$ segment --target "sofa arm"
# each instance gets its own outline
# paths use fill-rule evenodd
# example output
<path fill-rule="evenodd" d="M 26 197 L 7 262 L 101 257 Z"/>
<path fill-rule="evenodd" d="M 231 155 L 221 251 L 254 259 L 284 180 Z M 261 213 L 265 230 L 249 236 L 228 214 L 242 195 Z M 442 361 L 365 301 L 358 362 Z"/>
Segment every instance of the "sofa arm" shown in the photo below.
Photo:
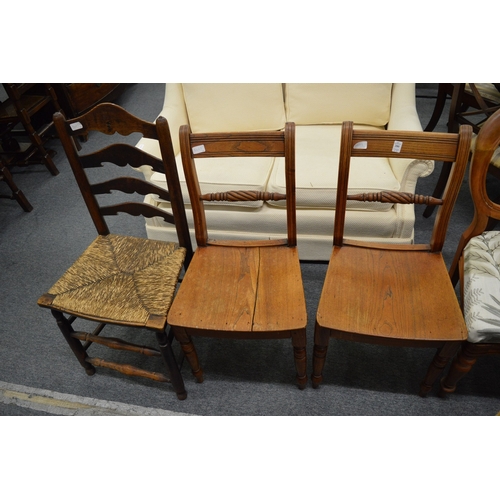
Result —
<path fill-rule="evenodd" d="M 178 83 L 167 83 L 165 87 L 165 94 L 163 107 L 158 116 L 162 116 L 166 118 L 168 122 L 170 130 L 174 152 L 175 155 L 180 154 L 179 134 L 179 130 L 181 126 L 189 123 L 183 96 L 182 84 Z M 161 157 L 161 154 L 158 142 L 155 140 L 142 138 L 138 143 L 137 147 L 157 157 Z M 152 174 L 152 169 L 148 166 L 138 168 L 148 181 Z"/>
<path fill-rule="evenodd" d="M 391 112 L 387 130 L 423 131 L 418 114 L 416 106 L 415 83 L 394 83 L 392 93 Z M 425 177 L 431 174 L 434 169 L 434 162 L 416 162 L 406 159 L 391 158 L 390 161 L 394 174 L 401 185 L 401 191 L 414 193 L 417 181 L 419 177 Z"/>

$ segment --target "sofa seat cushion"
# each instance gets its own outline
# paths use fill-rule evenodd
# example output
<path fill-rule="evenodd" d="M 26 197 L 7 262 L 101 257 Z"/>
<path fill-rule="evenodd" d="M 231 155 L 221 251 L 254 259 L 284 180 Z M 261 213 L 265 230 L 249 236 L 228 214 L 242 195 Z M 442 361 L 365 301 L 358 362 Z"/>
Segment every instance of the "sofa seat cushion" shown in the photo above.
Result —
<path fill-rule="evenodd" d="M 182 84 L 185 102 L 192 133 L 207 132 L 255 131 L 264 130 L 279 130 L 285 127 L 285 110 L 283 96 L 283 88 L 281 83 L 219 83 L 215 84 L 203 83 L 187 84 Z"/>
<path fill-rule="evenodd" d="M 337 182 L 340 147 L 341 125 L 313 125 L 296 127 L 296 195 L 298 208 L 334 208 L 336 201 Z M 375 192 L 385 190 L 400 190 L 400 184 L 393 172 L 388 159 L 384 158 L 352 158 L 349 184 L 351 193 Z M 284 162 L 276 161 L 272 169 L 267 190 L 281 193 L 285 193 Z M 389 211 L 393 205 L 382 203 L 349 202 L 347 206 L 348 210 L 377 211 Z M 284 202 L 268 202 L 275 206 L 282 206 Z M 361 126 L 354 126 L 358 128 L 373 129 L 377 127 Z"/>
<path fill-rule="evenodd" d="M 473 343 L 484 342 L 500 342 L 500 231 L 489 231 L 471 239 L 464 250 L 464 314 L 468 330 L 468 340 Z"/>
<path fill-rule="evenodd" d="M 386 126 L 389 121 L 391 109 L 392 84 L 388 83 L 371 84 L 361 83 L 352 84 L 344 83 L 292 83 L 285 86 L 285 96 L 286 119 L 299 125 L 316 124 L 340 124 L 344 121 L 352 121 L 356 123 L 377 126 Z"/>
<path fill-rule="evenodd" d="M 240 158 L 236 157 L 229 158 L 200 158 L 195 161 L 199 183 L 202 194 L 221 192 L 232 190 L 249 190 L 264 191 L 275 159 L 271 157 Z M 184 203 L 190 206 L 190 200 L 180 155 L 177 155 L 176 160 Z M 244 201 L 242 202 L 210 202 L 206 205 L 225 205 L 251 207 L 262 207 L 263 201 Z M 149 181 L 166 189 L 165 175 L 158 173 L 153 173 Z"/>

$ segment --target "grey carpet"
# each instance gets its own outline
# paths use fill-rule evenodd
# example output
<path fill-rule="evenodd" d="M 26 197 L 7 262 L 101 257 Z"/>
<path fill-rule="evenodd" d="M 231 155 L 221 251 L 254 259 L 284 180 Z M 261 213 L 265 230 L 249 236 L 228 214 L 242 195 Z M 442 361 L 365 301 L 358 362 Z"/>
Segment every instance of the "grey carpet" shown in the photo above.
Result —
<path fill-rule="evenodd" d="M 393 348 L 337 341 L 331 341 L 324 373 L 324 383 L 317 391 L 309 387 L 300 392 L 294 384 L 294 365 L 291 343 L 287 341 L 234 341 L 198 338 L 195 343 L 206 375 L 203 385 L 195 383 L 186 362 L 182 369 L 188 394 L 186 401 L 178 401 L 170 386 L 124 376 L 100 368 L 93 377 L 87 376 L 74 357 L 60 333 L 50 312 L 37 306 L 36 301 L 75 259 L 95 236 L 95 230 L 80 195 L 61 147 L 55 138 L 50 146 L 58 152 L 54 159 L 61 173 L 54 178 L 42 165 L 14 170 L 15 179 L 34 207 L 31 213 L 25 214 L 14 201 L 0 199 L 0 258 L 2 263 L 0 361 L 0 381 L 57 393 L 193 415 L 494 415 L 500 411 L 500 378 L 498 374 L 499 359 L 493 357 L 480 359 L 470 374 L 462 380 L 455 394 L 445 399 L 437 397 L 437 388 L 425 399 L 417 395 L 419 384 L 434 354 L 434 350 Z M 162 108 L 164 84 L 133 84 L 116 103 L 145 119 L 153 120 Z M 311 360 L 314 317 L 327 263 L 302 263 L 309 318 L 308 331 L 309 335 L 308 356 Z M 453 217 L 444 251 L 446 261 L 450 262 L 460 235 L 473 216 L 465 179 Z M 424 127 L 433 109 L 436 85 L 418 85 L 417 106 Z M 143 220 L 131 218 L 112 220 L 112 229 L 118 232 L 128 230 L 139 236 L 146 236 Z M 0 415 L 38 415 L 51 413 L 5 402 L 0 403 Z M 425 241 L 433 221 L 420 217 L 421 209 L 417 208 L 417 241 Z M 438 171 L 438 167 L 432 177 L 419 181 L 418 193 L 431 194 Z M 445 131 L 446 109 L 437 130 Z M 147 337 L 147 332 L 139 332 L 140 336 Z"/>

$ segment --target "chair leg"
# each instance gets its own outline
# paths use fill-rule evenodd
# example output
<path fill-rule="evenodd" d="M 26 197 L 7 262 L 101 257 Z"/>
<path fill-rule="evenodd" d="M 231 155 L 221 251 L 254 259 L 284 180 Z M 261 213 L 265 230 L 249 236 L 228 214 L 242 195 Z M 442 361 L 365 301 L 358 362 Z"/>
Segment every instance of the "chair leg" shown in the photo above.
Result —
<path fill-rule="evenodd" d="M 442 372 L 450 360 L 457 352 L 460 346 L 460 342 L 447 342 L 437 352 L 429 368 L 425 377 L 421 383 L 420 388 L 419 395 L 423 397 L 431 390 L 436 380 Z"/>
<path fill-rule="evenodd" d="M 31 121 L 25 110 L 23 110 L 22 117 L 22 122 L 25 129 L 29 135 L 32 143 L 38 150 L 42 157 L 42 160 L 46 167 L 53 176 L 59 175 L 59 172 L 49 153 L 45 148 L 41 139 L 39 135 L 31 123 Z"/>
<path fill-rule="evenodd" d="M 164 330 L 160 332 L 156 332 L 156 336 L 165 365 L 170 374 L 171 382 L 179 400 L 184 400 L 187 396 L 183 380 L 170 343 Z"/>
<path fill-rule="evenodd" d="M 323 379 L 322 374 L 326 358 L 330 337 L 329 333 L 321 328 L 316 321 L 315 330 L 313 357 L 313 365 L 312 382 L 313 388 L 318 388 Z"/>
<path fill-rule="evenodd" d="M 299 389 L 303 390 L 306 386 L 307 382 L 307 367 L 306 344 L 306 329 L 295 332 L 292 333 L 292 341 L 294 352 L 294 357 L 297 375 L 296 378 Z"/>
<path fill-rule="evenodd" d="M 424 130 L 427 131 L 433 131 L 438 123 L 444 109 L 446 101 L 447 95 L 445 88 L 441 83 L 438 88 L 438 92 L 434 109 L 431 117 L 429 122 Z"/>
<path fill-rule="evenodd" d="M 459 380 L 463 377 L 470 371 L 477 360 L 477 354 L 474 349 L 474 344 L 467 342 L 462 345 L 462 348 L 455 358 L 446 377 L 441 380 L 441 384 L 440 397 L 452 393 L 456 390 L 456 386 Z"/>
<path fill-rule="evenodd" d="M 55 310 L 51 310 L 52 315 L 55 317 L 59 328 L 74 354 L 88 375 L 92 375 L 95 374 L 95 367 L 86 361 L 87 354 L 80 341 L 70 335 L 75 332 L 68 319 L 59 311 Z"/>
<path fill-rule="evenodd" d="M 452 163 L 448 162 L 444 162 L 438 180 L 434 189 L 432 196 L 436 198 L 441 198 L 443 194 L 449 176 L 451 171 Z M 431 216 L 434 211 L 435 206 L 429 204 L 423 212 L 423 217 L 427 218 Z"/>
<path fill-rule="evenodd" d="M 176 328 L 172 327 L 172 329 L 176 338 L 179 342 L 181 346 L 183 352 L 191 367 L 192 372 L 195 377 L 199 383 L 203 382 L 203 372 L 199 362 L 195 347 L 189 335 L 185 332 L 183 328 Z"/>
<path fill-rule="evenodd" d="M 0 170 L 0 180 L 3 180 L 8 186 L 11 189 L 13 198 L 15 199 L 24 211 L 29 212 L 33 210 L 33 208 L 22 191 L 18 187 L 14 181 L 10 172 L 6 166 L 1 165 Z"/>

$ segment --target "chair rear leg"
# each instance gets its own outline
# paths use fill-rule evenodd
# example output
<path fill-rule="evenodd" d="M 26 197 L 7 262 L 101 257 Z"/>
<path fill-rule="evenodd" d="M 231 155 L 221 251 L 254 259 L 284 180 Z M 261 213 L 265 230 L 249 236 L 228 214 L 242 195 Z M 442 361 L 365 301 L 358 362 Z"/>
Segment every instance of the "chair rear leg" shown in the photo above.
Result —
<path fill-rule="evenodd" d="M 442 372 L 450 360 L 456 353 L 460 346 L 460 342 L 447 342 L 438 351 L 428 369 L 427 373 L 420 386 L 419 395 L 423 397 L 431 390 L 436 380 Z"/>
<path fill-rule="evenodd" d="M 183 400 L 187 398 L 187 393 L 185 389 L 184 382 L 177 363 L 170 343 L 164 330 L 160 332 L 156 332 L 156 336 L 165 365 L 170 374 L 171 382 L 179 400 Z"/>
<path fill-rule="evenodd" d="M 465 343 L 455 358 L 447 375 L 441 381 L 440 397 L 452 393 L 456 390 L 456 386 L 459 380 L 463 377 L 470 371 L 477 360 L 477 356 L 473 349 L 473 345 L 469 343 Z"/>
<path fill-rule="evenodd" d="M 70 335 L 75 332 L 68 319 L 59 311 L 51 309 L 51 312 L 57 322 L 59 328 L 74 354 L 88 375 L 92 375 L 95 374 L 95 368 L 93 365 L 86 361 L 87 357 L 87 353 L 80 341 Z"/>

